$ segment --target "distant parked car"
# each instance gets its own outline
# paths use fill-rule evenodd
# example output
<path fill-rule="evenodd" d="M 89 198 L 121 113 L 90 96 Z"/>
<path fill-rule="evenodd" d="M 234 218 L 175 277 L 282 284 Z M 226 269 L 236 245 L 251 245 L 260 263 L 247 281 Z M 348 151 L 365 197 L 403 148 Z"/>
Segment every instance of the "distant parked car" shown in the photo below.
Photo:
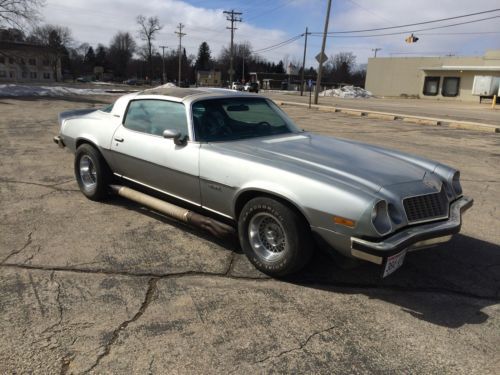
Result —
<path fill-rule="evenodd" d="M 233 82 L 231 88 L 233 90 L 235 90 L 242 91 L 244 87 L 242 83 L 238 82 Z"/>
<path fill-rule="evenodd" d="M 138 83 L 137 84 L 137 79 L 130 79 L 123 81 L 124 84 L 131 85 L 137 85 Z"/>
<path fill-rule="evenodd" d="M 78 77 L 77 79 L 76 77 L 76 82 L 84 83 L 88 83 L 92 81 L 91 78 L 87 77 Z"/>
<path fill-rule="evenodd" d="M 250 82 L 246 83 L 243 89 L 244 91 L 258 93 L 259 89 L 259 86 L 257 82 Z"/>

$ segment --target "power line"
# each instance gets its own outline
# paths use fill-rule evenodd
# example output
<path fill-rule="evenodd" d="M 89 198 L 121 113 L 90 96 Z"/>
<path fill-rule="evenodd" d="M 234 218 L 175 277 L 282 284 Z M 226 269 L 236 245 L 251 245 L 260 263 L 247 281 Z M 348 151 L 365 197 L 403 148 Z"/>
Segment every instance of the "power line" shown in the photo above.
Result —
<path fill-rule="evenodd" d="M 287 3 L 281 4 L 273 8 L 263 12 L 257 14 L 250 17 L 245 20 L 249 21 L 252 20 L 262 15 L 271 13 L 288 5 L 295 0 L 289 0 L 285 2 Z"/>
<path fill-rule="evenodd" d="M 304 36 L 304 34 L 300 34 L 291 38 L 276 44 L 269 46 L 256 50 L 250 51 L 253 53 L 261 53 L 270 51 L 284 46 L 288 44 L 290 44 L 300 39 Z M 312 33 L 308 33 L 309 35 Z"/>
<path fill-rule="evenodd" d="M 439 19 L 434 20 L 415 23 L 396 26 L 360 30 L 340 31 L 333 31 L 327 33 L 329 34 L 347 34 L 367 32 L 375 31 L 379 31 L 393 29 L 415 26 L 433 23 L 445 21 L 462 18 L 478 15 L 496 12 L 500 11 L 500 7 L 499 9 L 495 9 L 479 12 L 473 13 L 457 16 Z M 314 32 L 317 33 L 322 33 L 320 32 Z"/>
<path fill-rule="evenodd" d="M 446 25 L 420 29 L 412 29 L 404 31 L 398 32 L 377 34 L 365 35 L 339 35 L 336 33 L 328 33 L 328 37 L 345 38 L 356 38 L 373 37 L 384 36 L 399 35 L 406 34 L 411 32 L 413 33 L 423 31 L 433 30 L 440 29 L 479 22 L 493 19 L 500 18 L 500 14 L 496 16 L 494 16 L 475 20 Z M 311 36 L 322 36 L 324 33 L 317 32 L 313 32 Z"/>

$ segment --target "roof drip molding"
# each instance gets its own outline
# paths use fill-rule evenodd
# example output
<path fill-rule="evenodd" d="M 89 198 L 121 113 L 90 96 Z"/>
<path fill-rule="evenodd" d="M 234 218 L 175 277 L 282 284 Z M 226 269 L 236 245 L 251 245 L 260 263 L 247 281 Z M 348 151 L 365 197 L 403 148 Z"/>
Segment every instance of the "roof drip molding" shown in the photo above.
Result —
<path fill-rule="evenodd" d="M 442 65 L 444 66 L 424 67 L 419 68 L 420 70 L 429 71 L 489 71 L 500 72 L 500 65 L 494 66 L 487 65 L 473 66 L 460 66 Z"/>

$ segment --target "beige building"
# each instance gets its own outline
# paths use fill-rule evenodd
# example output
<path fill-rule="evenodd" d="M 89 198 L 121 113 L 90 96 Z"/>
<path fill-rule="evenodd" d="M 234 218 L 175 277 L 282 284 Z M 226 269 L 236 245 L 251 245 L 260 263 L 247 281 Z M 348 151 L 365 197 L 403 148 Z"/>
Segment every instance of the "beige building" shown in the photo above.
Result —
<path fill-rule="evenodd" d="M 491 76 L 500 77 L 500 50 L 486 51 L 485 56 L 471 57 L 448 56 L 444 57 L 385 57 L 370 58 L 368 62 L 365 88 L 377 96 L 395 97 L 404 96 L 414 96 L 424 99 L 457 100 L 468 101 L 480 101 L 479 96 L 472 95 L 472 89 L 475 76 Z"/>
<path fill-rule="evenodd" d="M 206 71 L 198 70 L 197 73 L 197 85 L 200 86 L 221 86 L 222 82 L 221 81 L 221 72 L 218 70 L 214 70 Z"/>
<path fill-rule="evenodd" d="M 61 79 L 61 67 L 60 58 L 54 53 L 46 47 L 24 43 L 0 41 L 0 82 L 25 82 L 40 81 L 44 82 L 53 81 Z"/>

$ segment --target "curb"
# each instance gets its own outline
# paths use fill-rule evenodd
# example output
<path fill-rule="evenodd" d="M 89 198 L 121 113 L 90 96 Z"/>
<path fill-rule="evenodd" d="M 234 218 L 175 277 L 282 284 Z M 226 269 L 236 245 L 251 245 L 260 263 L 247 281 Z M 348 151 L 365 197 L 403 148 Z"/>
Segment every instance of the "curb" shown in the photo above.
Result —
<path fill-rule="evenodd" d="M 318 105 L 312 104 L 310 108 L 325 112 L 338 112 L 359 117 L 365 117 L 383 120 L 400 120 L 404 122 L 422 125 L 433 126 L 445 126 L 454 129 L 463 129 L 494 133 L 500 133 L 500 126 L 475 122 L 461 121 L 457 120 L 443 119 L 429 117 L 408 115 L 386 112 L 382 112 L 330 106 L 324 105 Z M 304 107 L 308 108 L 310 104 L 297 102 L 281 101 L 276 101 L 276 103 L 281 106 L 291 106 Z"/>

